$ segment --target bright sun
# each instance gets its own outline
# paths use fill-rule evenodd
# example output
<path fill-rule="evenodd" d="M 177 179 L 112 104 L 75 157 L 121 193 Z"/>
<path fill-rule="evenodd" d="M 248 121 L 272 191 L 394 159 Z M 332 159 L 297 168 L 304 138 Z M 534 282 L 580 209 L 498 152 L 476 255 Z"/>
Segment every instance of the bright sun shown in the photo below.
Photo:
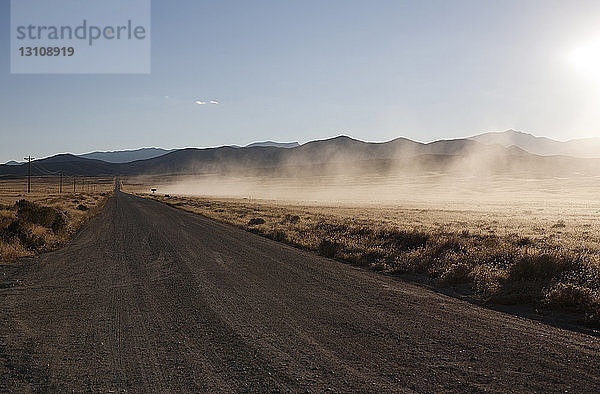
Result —
<path fill-rule="evenodd" d="M 574 48 L 568 55 L 568 61 L 574 69 L 584 77 L 600 82 L 600 36 L 599 36 Z"/>

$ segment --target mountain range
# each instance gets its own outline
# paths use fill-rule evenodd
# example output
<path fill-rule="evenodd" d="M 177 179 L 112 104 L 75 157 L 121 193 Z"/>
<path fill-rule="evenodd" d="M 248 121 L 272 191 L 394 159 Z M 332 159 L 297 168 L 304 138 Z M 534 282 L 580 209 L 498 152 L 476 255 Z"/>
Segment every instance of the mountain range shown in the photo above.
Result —
<path fill-rule="evenodd" d="M 574 173 L 595 173 L 599 168 L 600 160 L 564 156 L 565 152 L 573 151 L 586 143 L 575 140 L 563 143 L 510 130 L 502 133 L 487 133 L 464 139 L 441 140 L 428 143 L 417 142 L 406 138 L 399 138 L 383 143 L 364 142 L 345 136 L 309 142 L 304 144 L 267 142 L 251 144 L 245 147 L 189 148 L 169 151 L 157 148 L 149 148 L 131 151 L 111 152 L 96 152 L 84 155 L 61 154 L 32 162 L 32 175 L 52 175 L 62 171 L 65 175 L 89 176 L 114 175 L 199 174 L 225 173 L 242 175 L 248 172 L 283 173 L 292 176 L 303 174 L 312 175 L 338 171 L 369 171 L 377 173 L 414 170 L 427 171 L 459 171 L 484 170 L 499 173 L 559 174 Z M 27 164 L 15 165 L 0 165 L 0 176 L 7 177 L 25 176 L 27 172 Z M 123 161 L 128 158 L 145 157 L 137 160 Z M 542 152 L 547 153 L 563 156 L 544 156 Z M 532 153 L 538 142 L 542 146 Z"/>
<path fill-rule="evenodd" d="M 600 138 L 594 138 L 574 139 L 563 142 L 544 137 L 537 137 L 531 134 L 512 130 L 501 132 L 489 132 L 470 137 L 469 139 L 486 144 L 496 144 L 507 147 L 514 146 L 518 147 L 530 153 L 544 156 L 561 155 L 584 158 L 600 158 Z"/>
<path fill-rule="evenodd" d="M 140 148 L 142 149 L 117 151 L 95 152 L 77 155 L 78 157 L 90 159 L 100 160 L 111 163 L 123 163 L 132 162 L 132 161 L 149 159 L 160 156 L 173 151 L 159 148 Z"/>
<path fill-rule="evenodd" d="M 100 151 L 76 155 L 78 157 L 90 159 L 101 160 L 110 163 L 127 163 L 139 160 L 145 160 L 160 156 L 174 151 L 174 149 L 169 150 L 160 148 L 139 148 L 141 149 L 114 151 Z M 256 142 L 245 146 L 248 147 L 255 147 L 259 146 L 264 147 L 269 147 L 292 148 L 300 145 L 298 142 L 281 143 L 272 141 L 265 141 L 263 142 Z M 9 162 L 5 164 L 9 165 L 17 165 L 22 164 L 15 161 Z"/>
<path fill-rule="evenodd" d="M 300 145 L 298 142 L 280 143 L 280 142 L 269 141 L 266 141 L 262 142 L 255 142 L 245 146 L 248 147 L 258 147 L 256 146 L 265 147 L 271 147 L 288 148 L 292 148 L 296 147 Z"/>

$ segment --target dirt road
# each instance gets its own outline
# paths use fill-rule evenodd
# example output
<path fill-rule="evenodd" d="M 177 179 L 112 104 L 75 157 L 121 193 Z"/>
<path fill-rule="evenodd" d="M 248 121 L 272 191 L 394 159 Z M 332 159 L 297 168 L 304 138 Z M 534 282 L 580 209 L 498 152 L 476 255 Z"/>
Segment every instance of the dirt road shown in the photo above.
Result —
<path fill-rule="evenodd" d="M 99 216 L 92 220 L 68 247 L 0 270 L 0 391 L 62 390 L 125 391 L 307 391 L 448 391 L 600 391 L 600 339 L 484 309 L 395 279 L 319 257 L 161 204 L 117 192 Z"/>

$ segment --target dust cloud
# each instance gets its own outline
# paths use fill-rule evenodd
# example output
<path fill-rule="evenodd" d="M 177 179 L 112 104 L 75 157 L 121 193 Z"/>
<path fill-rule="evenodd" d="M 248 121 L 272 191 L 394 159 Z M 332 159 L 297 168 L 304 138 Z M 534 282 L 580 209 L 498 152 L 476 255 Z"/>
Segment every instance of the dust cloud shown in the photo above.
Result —
<path fill-rule="evenodd" d="M 248 162 L 194 163 L 189 167 L 194 169 L 186 173 L 131 178 L 127 181 L 137 192 L 148 192 L 152 186 L 161 194 L 306 202 L 313 203 L 364 204 L 453 205 L 463 208 L 482 203 L 533 205 L 552 201 L 556 203 L 573 201 L 595 204 L 600 195 L 600 167 L 597 159 L 579 159 L 558 156 L 546 157 L 532 155 L 519 150 L 511 151 L 499 146 L 445 144 L 441 146 L 403 146 L 399 149 L 380 149 L 376 153 L 371 146 L 326 148 L 321 150 L 296 150 L 280 160 L 269 164 Z"/>

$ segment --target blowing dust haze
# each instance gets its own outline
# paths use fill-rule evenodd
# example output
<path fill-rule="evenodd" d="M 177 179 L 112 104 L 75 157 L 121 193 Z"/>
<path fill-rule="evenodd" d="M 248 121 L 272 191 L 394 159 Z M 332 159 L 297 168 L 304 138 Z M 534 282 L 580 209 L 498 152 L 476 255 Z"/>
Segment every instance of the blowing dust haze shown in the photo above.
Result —
<path fill-rule="evenodd" d="M 401 203 L 414 205 L 441 204 L 456 204 L 466 209 L 480 203 L 517 204 L 529 204 L 541 201 L 573 201 L 594 203 L 597 197 L 595 191 L 600 185 L 599 161 L 595 159 L 580 159 L 557 156 L 536 156 L 515 148 L 506 148 L 496 145 L 485 145 L 463 140 L 455 140 L 432 146 L 403 146 L 395 149 L 388 144 L 374 144 L 339 146 L 335 144 L 306 148 L 297 152 L 286 150 L 285 158 L 265 164 L 259 169 L 251 161 L 240 164 L 238 160 L 196 163 L 189 166 L 196 174 L 185 168 L 178 174 L 166 174 L 162 176 L 129 177 L 125 182 L 141 192 L 148 192 L 151 186 L 161 194 L 288 201 L 297 202 L 359 204 L 396 204 Z"/>

